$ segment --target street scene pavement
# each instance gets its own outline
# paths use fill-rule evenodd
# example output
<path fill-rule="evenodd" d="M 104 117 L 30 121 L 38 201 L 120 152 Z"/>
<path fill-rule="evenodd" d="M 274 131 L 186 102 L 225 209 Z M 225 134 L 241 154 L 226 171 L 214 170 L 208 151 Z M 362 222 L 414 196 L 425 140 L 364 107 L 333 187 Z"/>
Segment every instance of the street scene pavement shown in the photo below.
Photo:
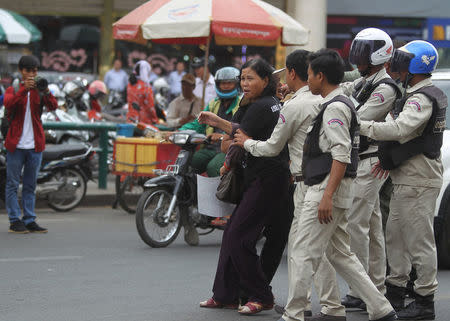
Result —
<path fill-rule="evenodd" d="M 20 235 L 8 233 L 8 220 L 4 209 L 0 210 L 0 276 L 2 283 L 0 290 L 0 321 L 107 321 L 206 321 L 221 320 L 225 321 L 248 320 L 247 316 L 240 316 L 237 311 L 217 309 L 202 309 L 198 307 L 199 302 L 210 297 L 220 246 L 222 232 L 218 231 L 200 238 L 200 246 L 191 247 L 184 243 L 181 232 L 176 241 L 167 248 L 153 249 L 144 244 L 137 234 L 133 215 L 105 206 L 101 207 L 81 207 L 63 214 L 44 208 L 37 209 L 38 222 L 49 229 L 49 234 L 30 234 Z M 439 287 L 436 299 L 436 320 L 445 321 L 450 320 L 450 271 L 440 270 L 438 275 Z M 272 284 L 277 303 L 285 303 L 287 296 L 287 271 L 285 255 Z M 280 317 L 273 310 L 263 312 L 250 319 L 274 321 Z M 367 314 L 360 312 L 349 312 L 346 319 L 350 321 L 368 320 Z M 313 312 L 319 312 L 318 299 L 313 294 Z M 346 293 L 347 285 L 339 278 L 342 295 Z"/>

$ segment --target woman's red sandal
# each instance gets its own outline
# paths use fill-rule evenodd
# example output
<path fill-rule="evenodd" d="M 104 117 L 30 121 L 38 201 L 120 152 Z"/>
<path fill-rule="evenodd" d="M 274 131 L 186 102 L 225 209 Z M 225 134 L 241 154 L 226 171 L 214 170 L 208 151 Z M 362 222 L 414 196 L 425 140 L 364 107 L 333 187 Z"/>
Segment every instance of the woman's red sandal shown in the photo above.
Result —
<path fill-rule="evenodd" d="M 244 305 L 240 307 L 238 311 L 240 314 L 249 315 L 255 314 L 261 312 L 263 309 L 264 311 L 264 305 L 258 302 L 253 302 L 249 301 Z"/>
<path fill-rule="evenodd" d="M 213 298 L 208 299 L 208 300 L 200 302 L 200 307 L 205 308 L 219 308 L 232 309 L 236 309 L 238 308 L 238 304 L 223 304 L 214 300 Z"/>

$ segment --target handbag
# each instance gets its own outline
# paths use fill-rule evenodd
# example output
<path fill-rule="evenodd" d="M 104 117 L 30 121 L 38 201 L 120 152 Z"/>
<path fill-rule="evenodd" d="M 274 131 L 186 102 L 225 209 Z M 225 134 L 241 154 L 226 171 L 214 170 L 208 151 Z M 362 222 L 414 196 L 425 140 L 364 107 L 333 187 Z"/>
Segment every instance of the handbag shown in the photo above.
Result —
<path fill-rule="evenodd" d="M 243 190 L 243 183 L 240 175 L 237 174 L 234 168 L 228 171 L 222 176 L 219 184 L 217 188 L 216 197 L 221 201 L 234 204 L 238 203 L 242 196 Z"/>

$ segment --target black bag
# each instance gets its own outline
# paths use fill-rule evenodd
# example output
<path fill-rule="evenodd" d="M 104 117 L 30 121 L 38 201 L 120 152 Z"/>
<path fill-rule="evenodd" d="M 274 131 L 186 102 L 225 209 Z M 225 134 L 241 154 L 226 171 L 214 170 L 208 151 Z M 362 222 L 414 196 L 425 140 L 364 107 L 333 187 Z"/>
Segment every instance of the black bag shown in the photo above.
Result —
<path fill-rule="evenodd" d="M 243 189 L 243 183 L 240 175 L 236 173 L 235 169 L 231 169 L 224 174 L 221 178 L 221 180 L 217 188 L 216 197 L 220 200 L 228 203 L 237 204 L 242 197 Z"/>
<path fill-rule="evenodd" d="M 1 133 L 4 140 L 5 140 L 10 126 L 10 122 L 8 117 L 7 114 L 8 114 L 6 108 L 4 108 L 4 115 L 1 120 Z M 15 117 L 13 116 L 12 116 L 11 119 Z"/>

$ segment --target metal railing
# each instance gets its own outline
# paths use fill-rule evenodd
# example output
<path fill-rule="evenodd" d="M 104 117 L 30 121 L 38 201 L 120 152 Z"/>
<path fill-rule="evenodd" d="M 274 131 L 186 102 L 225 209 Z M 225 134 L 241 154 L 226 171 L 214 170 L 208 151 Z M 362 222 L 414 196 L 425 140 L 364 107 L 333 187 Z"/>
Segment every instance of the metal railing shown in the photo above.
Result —
<path fill-rule="evenodd" d="M 87 130 L 99 132 L 100 135 L 99 140 L 99 172 L 98 187 L 101 189 L 107 189 L 107 183 L 108 165 L 107 163 L 109 150 L 108 149 L 108 131 L 116 131 L 117 127 L 116 123 L 101 122 L 93 123 L 81 123 L 59 122 L 44 122 L 43 125 L 44 129 L 63 130 Z"/>

